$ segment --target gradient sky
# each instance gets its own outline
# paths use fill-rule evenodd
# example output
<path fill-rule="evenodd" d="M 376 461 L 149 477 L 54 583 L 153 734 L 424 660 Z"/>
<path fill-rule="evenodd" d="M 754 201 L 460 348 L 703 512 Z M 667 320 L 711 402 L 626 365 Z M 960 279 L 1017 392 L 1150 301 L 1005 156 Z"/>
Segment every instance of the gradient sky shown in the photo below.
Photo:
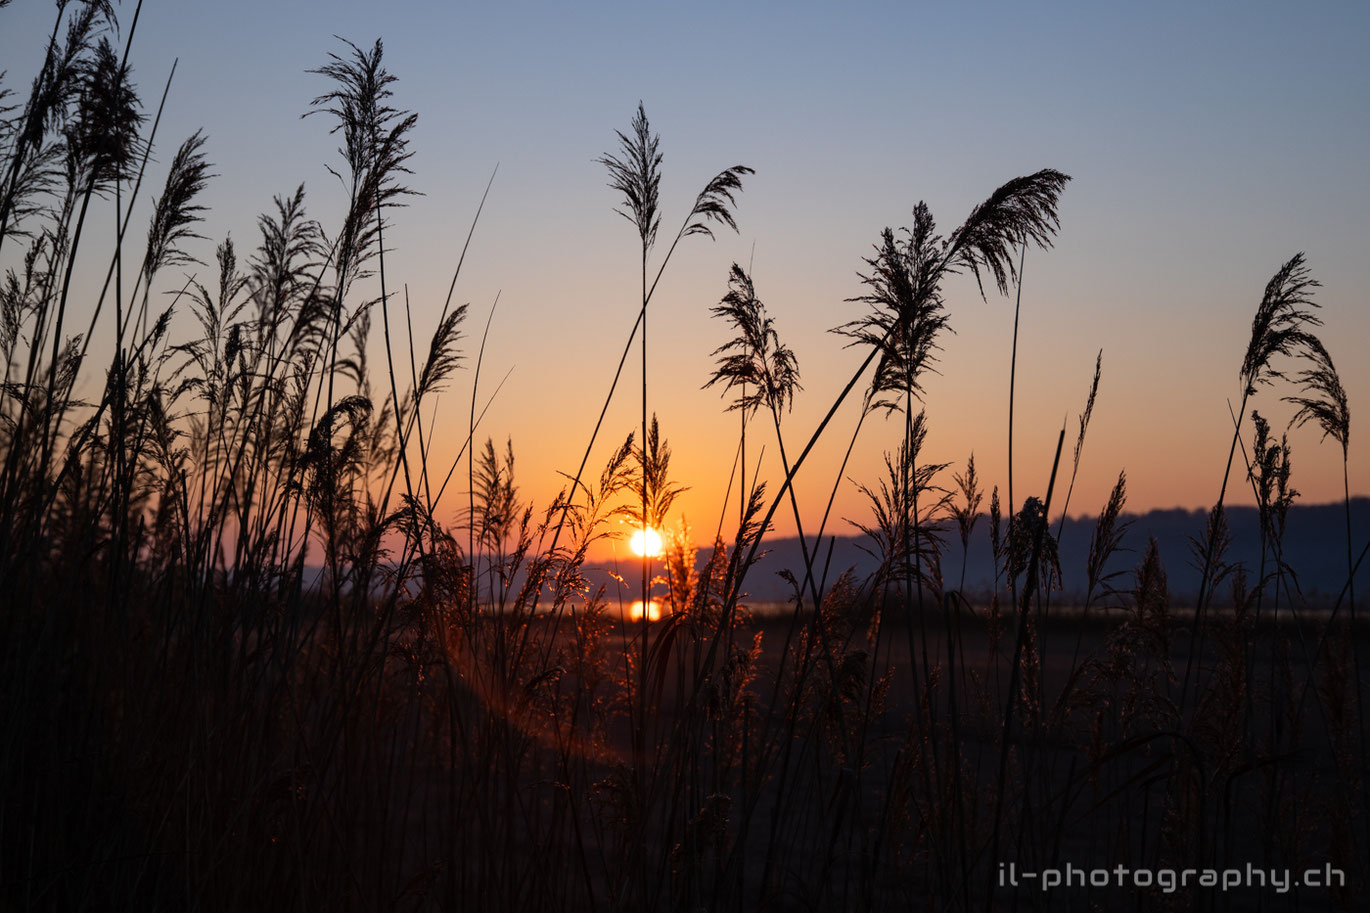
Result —
<path fill-rule="evenodd" d="M 521 493 L 544 505 L 579 460 L 638 307 L 637 242 L 597 164 L 642 99 L 664 154 L 664 233 L 710 176 L 733 163 L 753 166 L 737 210 L 740 233 L 682 243 L 649 314 L 650 400 L 674 451 L 674 477 L 692 489 L 677 503 L 703 539 L 712 535 L 736 445 L 736 418 L 704 384 L 727 330 L 707 313 L 725 292 L 729 264 L 752 261 L 757 290 L 799 360 L 804 387 L 784 425 L 787 447 L 797 452 L 864 355 L 824 331 L 859 314 L 857 272 L 883 227 L 908 225 L 913 204 L 925 199 L 945 233 L 1004 180 L 1049 166 L 1070 173 L 1055 250 L 1027 254 L 1019 344 L 1016 491 L 1043 492 L 1057 431 L 1068 420 L 1067 458 L 1099 348 L 1104 374 L 1070 512 L 1096 514 L 1120 468 L 1128 472 L 1131 509 L 1208 506 L 1216 496 L 1231 434 L 1227 401 L 1240 395 L 1237 372 L 1264 283 L 1294 252 L 1305 251 L 1319 290 L 1324 339 L 1349 391 L 1352 412 L 1351 491 L 1370 492 L 1358 421 L 1370 390 L 1370 85 L 1370 4 L 1284 4 L 737 4 L 176 3 L 147 0 L 134 40 L 134 75 L 151 110 L 174 58 L 180 59 L 159 135 L 159 161 L 144 188 L 158 188 L 174 146 L 202 126 L 215 167 L 205 232 L 214 242 L 231 232 L 244 256 L 256 239 L 255 215 L 304 181 L 313 213 L 332 233 L 346 196 L 324 166 L 337 160 L 325 118 L 299 118 L 327 82 L 305 72 L 343 48 L 335 34 L 365 45 L 382 36 L 399 106 L 418 112 L 412 185 L 424 193 L 394 217 L 387 277 L 408 287 L 417 327 L 426 338 L 436 320 L 467 227 L 492 169 L 500 167 L 456 294 L 471 305 L 467 349 L 472 355 L 495 293 L 500 293 L 480 386 L 512 372 L 480 433 L 514 440 Z M 1013 303 L 961 280 L 946 288 L 951 324 L 937 376 L 926 379 L 927 459 L 961 467 L 972 450 L 983 479 L 1003 485 Z M 51 27 L 52 3 L 18 0 L 0 13 L 0 54 L 9 87 L 23 91 Z M 1294 484 L 1309 502 L 1341 498 L 1340 448 L 1308 428 L 1292 431 Z M 857 415 L 855 397 L 813 456 L 796 486 L 806 515 L 819 515 Z M 590 467 L 637 425 L 641 377 L 633 355 Z M 450 461 L 469 408 L 471 373 L 463 372 L 440 403 L 436 463 Z M 903 423 L 874 419 L 863 433 L 847 475 L 871 484 Z M 1263 388 L 1254 403 L 1279 429 L 1293 415 L 1282 387 Z M 780 480 L 774 436 L 760 423 L 748 443 L 767 444 L 763 477 Z M 852 482 L 842 484 L 836 515 L 865 520 L 866 511 Z"/>

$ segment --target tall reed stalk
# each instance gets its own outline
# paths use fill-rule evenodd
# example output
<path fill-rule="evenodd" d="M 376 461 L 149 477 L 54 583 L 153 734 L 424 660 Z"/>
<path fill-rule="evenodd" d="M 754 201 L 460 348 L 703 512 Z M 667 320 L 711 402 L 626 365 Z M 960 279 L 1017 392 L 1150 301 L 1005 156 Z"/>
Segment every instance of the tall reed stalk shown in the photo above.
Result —
<path fill-rule="evenodd" d="M 1320 321 L 1310 308 L 1318 307 L 1310 295 L 1320 284 L 1311 278 L 1302 253 L 1298 253 L 1284 263 L 1269 281 L 1253 318 L 1251 334 L 1239 371 L 1242 393 L 1233 435 L 1218 497 L 1212 510 L 1215 519 L 1222 514 L 1232 464 L 1240 437 L 1241 423 L 1248 401 L 1261 385 L 1268 385 L 1285 376 L 1274 360 L 1278 357 L 1292 355 L 1307 347 L 1314 338 L 1306 327 L 1321 325 Z M 1216 543 L 1211 535 L 1205 545 L 1199 587 L 1190 633 L 1201 647 L 1190 654 L 1181 695 L 1182 705 L 1187 694 L 1194 661 L 1202 647 L 1202 619 L 1212 596 L 1213 570 Z"/>

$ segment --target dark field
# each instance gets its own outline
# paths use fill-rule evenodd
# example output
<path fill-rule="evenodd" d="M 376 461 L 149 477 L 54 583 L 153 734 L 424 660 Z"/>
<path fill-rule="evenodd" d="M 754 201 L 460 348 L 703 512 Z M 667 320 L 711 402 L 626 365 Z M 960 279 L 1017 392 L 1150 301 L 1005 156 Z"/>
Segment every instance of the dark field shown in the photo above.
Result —
<path fill-rule="evenodd" d="M 444 635 L 425 614 L 395 613 L 378 636 L 363 667 L 332 636 L 327 610 L 276 621 L 270 640 L 300 638 L 287 660 L 240 641 L 188 667 L 182 645 L 88 635 L 78 639 L 87 661 L 7 713 L 23 727 L 23 755 L 34 761 L 19 808 L 33 815 L 28 844 L 6 846 L 11 859 L 28 850 L 21 886 L 33 908 L 177 907 L 187 895 L 212 908 L 499 909 L 920 909 L 942 897 L 953 907 L 1011 909 L 1015 890 L 999 884 L 1000 862 L 1024 871 L 1116 869 L 1300 872 L 1329 865 L 1346 872 L 1347 890 L 1067 887 L 1017 890 L 1023 908 L 1335 909 L 1364 883 L 1365 865 L 1339 840 L 1357 839 L 1361 778 L 1339 758 L 1356 733 L 1340 714 L 1328 661 L 1370 645 L 1322 618 L 1276 624 L 1214 611 L 1200 657 L 1185 620 L 1066 609 L 1027 636 L 1012 723 L 1004 722 L 1017 637 L 1014 625 L 980 611 L 928 612 L 920 623 L 876 619 L 868 604 L 840 591 L 816 628 L 812 616 L 759 615 L 725 630 L 686 615 L 648 625 L 644 666 L 642 624 L 576 605 L 561 618 L 450 617 Z M 170 688 L 149 671 L 160 661 L 191 688 Z M 1193 714 L 1178 713 L 1191 656 Z"/>

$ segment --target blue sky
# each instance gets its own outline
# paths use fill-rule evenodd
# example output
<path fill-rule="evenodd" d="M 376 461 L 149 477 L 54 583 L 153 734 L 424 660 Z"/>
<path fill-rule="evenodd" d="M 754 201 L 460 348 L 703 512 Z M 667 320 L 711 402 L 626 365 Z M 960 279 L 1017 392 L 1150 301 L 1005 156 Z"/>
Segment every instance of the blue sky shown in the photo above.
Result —
<path fill-rule="evenodd" d="M 725 291 L 729 263 L 752 260 L 758 291 L 799 358 L 805 387 L 786 423 L 787 447 L 801 444 L 862 357 L 824 331 L 856 315 L 857 273 L 882 227 L 907 224 L 913 204 L 924 198 L 946 232 L 1002 181 L 1049 166 L 1070 173 L 1056 250 L 1027 255 L 1019 365 L 1018 487 L 1042 487 L 1061 420 L 1074 427 L 1100 347 L 1105 372 L 1072 510 L 1096 512 L 1119 469 L 1127 468 L 1134 508 L 1207 505 L 1216 494 L 1231 428 L 1225 401 L 1240 394 L 1236 375 L 1254 309 L 1267 278 L 1293 253 L 1304 250 L 1320 289 L 1325 340 L 1351 395 L 1353 491 L 1370 492 L 1370 462 L 1358 455 L 1357 419 L 1370 385 L 1370 176 L 1370 6 L 1363 4 L 713 4 L 175 3 L 147 0 L 131 54 L 147 106 L 153 107 L 174 57 L 180 60 L 158 140 L 163 167 L 178 141 L 203 126 L 216 170 L 205 234 L 251 246 L 255 214 L 304 181 L 315 217 L 335 225 L 344 195 L 325 169 L 335 146 L 323 118 L 299 119 L 326 82 L 305 72 L 342 47 L 335 34 L 365 45 L 382 36 L 399 106 L 419 112 L 412 185 L 424 193 L 395 218 L 389 274 L 408 286 L 422 333 L 435 321 L 461 241 L 492 169 L 500 170 L 456 295 L 471 304 L 475 334 L 499 291 L 482 385 L 514 368 L 485 431 L 514 438 L 525 493 L 546 502 L 561 470 L 574 470 L 636 311 L 636 242 L 596 164 L 642 99 L 664 151 L 665 225 L 679 219 L 704 180 L 733 163 L 755 168 L 738 205 L 739 234 L 683 245 L 667 273 L 649 319 L 652 404 L 672 442 L 692 523 L 712 527 L 733 454 L 734 420 L 702 385 L 724 332 L 707 314 Z M 1012 301 L 980 297 L 968 280 L 947 289 L 952 328 L 938 376 L 928 381 L 929 459 L 960 464 L 973 449 L 982 475 L 1002 484 Z M 51 3 L 18 0 L 0 13 L 0 53 L 8 86 L 20 91 L 32 75 L 54 12 Z M 1307 428 L 1293 433 L 1295 485 L 1313 502 L 1341 496 L 1340 453 Z M 845 412 L 798 486 L 802 502 L 822 506 L 855 417 Z M 848 474 L 870 482 L 900 429 L 877 421 L 864 436 Z M 611 411 L 603 450 L 634 427 L 639 376 L 634 370 Z M 1280 428 L 1292 414 L 1279 389 L 1262 391 L 1255 404 Z M 454 428 L 470 403 L 469 375 L 454 385 L 444 406 Z M 854 518 L 863 510 L 848 483 L 838 511 Z M 119 7 L 126 30 L 133 5 Z"/>

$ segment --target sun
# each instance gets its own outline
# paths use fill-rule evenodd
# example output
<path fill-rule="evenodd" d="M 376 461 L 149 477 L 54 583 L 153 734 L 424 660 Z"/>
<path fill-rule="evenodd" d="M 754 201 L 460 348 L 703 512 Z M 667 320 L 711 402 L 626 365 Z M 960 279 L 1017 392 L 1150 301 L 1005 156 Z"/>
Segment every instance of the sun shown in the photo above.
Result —
<path fill-rule="evenodd" d="M 646 620 L 652 622 L 659 621 L 662 613 L 661 608 L 661 604 L 655 600 L 649 600 L 644 614 L 643 603 L 640 599 L 633 602 L 630 611 L 630 618 L 635 621 L 643 620 L 645 614 Z"/>
<path fill-rule="evenodd" d="M 643 557 L 656 557 L 661 555 L 663 550 L 663 540 L 661 534 L 654 528 L 648 527 L 636 531 L 632 534 L 629 544 L 634 553 Z"/>

